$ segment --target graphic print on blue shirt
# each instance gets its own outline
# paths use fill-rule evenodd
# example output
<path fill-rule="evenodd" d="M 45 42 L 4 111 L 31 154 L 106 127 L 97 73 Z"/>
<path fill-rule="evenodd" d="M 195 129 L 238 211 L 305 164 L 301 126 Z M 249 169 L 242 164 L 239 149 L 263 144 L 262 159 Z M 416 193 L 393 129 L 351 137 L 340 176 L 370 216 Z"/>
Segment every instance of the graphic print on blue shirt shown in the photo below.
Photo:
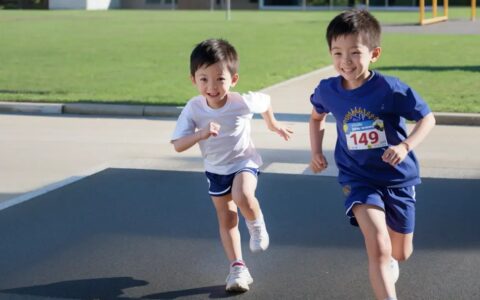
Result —
<path fill-rule="evenodd" d="M 410 152 L 402 163 L 394 167 L 383 161 L 381 157 L 386 149 L 390 146 L 398 144 L 407 137 L 407 130 L 405 119 L 417 121 L 430 112 L 428 106 L 416 92 L 396 78 L 388 76 L 375 72 L 372 78 L 360 87 L 352 90 L 343 89 L 341 76 L 322 80 L 315 90 L 311 97 L 311 102 L 318 113 L 332 113 L 336 120 L 337 130 L 337 141 L 335 149 L 335 159 L 339 172 L 339 181 L 343 183 L 365 181 L 378 186 L 393 187 L 403 187 L 420 183 L 418 164 L 414 153 Z"/>
<path fill-rule="evenodd" d="M 343 121 L 343 129 L 346 135 L 347 145 L 349 150 L 366 150 L 376 148 L 386 147 L 388 145 L 385 133 L 384 122 L 374 114 L 364 109 L 356 107 L 347 113 Z"/>

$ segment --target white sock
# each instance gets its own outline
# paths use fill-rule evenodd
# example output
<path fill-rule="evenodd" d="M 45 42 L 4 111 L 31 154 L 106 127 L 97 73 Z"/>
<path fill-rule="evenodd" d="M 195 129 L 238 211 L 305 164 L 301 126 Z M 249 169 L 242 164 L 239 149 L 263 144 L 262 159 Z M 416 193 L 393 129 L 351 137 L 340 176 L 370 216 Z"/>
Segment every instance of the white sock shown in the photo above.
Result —
<path fill-rule="evenodd" d="M 246 268 L 246 265 L 244 261 L 242 260 L 244 259 L 238 259 L 234 261 L 230 264 L 230 267 L 239 266 L 245 266 Z"/>
<path fill-rule="evenodd" d="M 260 215 L 257 219 L 253 220 L 249 221 L 251 220 L 246 220 L 246 222 L 250 225 L 260 225 L 264 224 L 264 219 L 263 214 L 260 213 Z"/>

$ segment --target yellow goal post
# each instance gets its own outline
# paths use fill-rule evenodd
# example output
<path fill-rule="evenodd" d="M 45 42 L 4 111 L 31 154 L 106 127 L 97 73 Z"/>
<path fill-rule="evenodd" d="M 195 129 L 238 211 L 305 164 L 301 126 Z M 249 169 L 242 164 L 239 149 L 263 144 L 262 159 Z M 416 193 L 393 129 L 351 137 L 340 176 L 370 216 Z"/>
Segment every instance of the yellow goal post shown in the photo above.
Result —
<path fill-rule="evenodd" d="M 474 21 L 475 21 L 476 17 L 476 0 L 471 0 L 471 20 Z"/>
<path fill-rule="evenodd" d="M 444 12 L 443 16 L 438 16 L 437 9 L 438 4 L 437 1 L 439 0 L 432 0 L 432 17 L 430 18 L 426 18 L 425 15 L 425 0 L 419 0 L 420 24 L 420 25 L 424 25 L 436 23 L 449 20 L 448 19 L 448 0 L 443 0 L 443 8 Z M 471 0 L 471 18 L 470 16 L 471 21 L 475 21 L 476 17 L 476 1 L 478 0 Z"/>
<path fill-rule="evenodd" d="M 424 25 L 436 23 L 448 20 L 448 0 L 443 0 L 443 8 L 444 12 L 443 16 L 437 16 L 437 0 L 432 0 L 432 17 L 430 18 L 426 18 L 425 15 L 425 0 L 419 0 L 420 21 L 420 25 Z"/>

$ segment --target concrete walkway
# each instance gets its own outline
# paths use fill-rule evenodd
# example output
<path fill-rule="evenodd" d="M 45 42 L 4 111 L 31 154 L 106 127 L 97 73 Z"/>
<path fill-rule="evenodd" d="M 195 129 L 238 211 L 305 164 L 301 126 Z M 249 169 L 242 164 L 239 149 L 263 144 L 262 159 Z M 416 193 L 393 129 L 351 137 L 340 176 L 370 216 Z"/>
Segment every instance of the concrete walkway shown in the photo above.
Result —
<path fill-rule="evenodd" d="M 169 118 L 138 115 L 131 116 L 129 112 L 139 112 L 138 107 L 124 105 L 120 111 L 110 107 L 117 115 L 105 116 L 104 106 L 86 105 L 82 109 L 90 108 L 95 115 L 75 115 L 64 109 L 52 113 L 50 105 L 35 105 L 36 111 L 25 104 L 8 104 L 2 108 L 9 107 L 18 112 L 30 112 L 34 115 L 12 114 L 0 114 L 0 157 L 4 158 L 0 175 L 0 201 L 21 196 L 26 199 L 37 193 L 46 191 L 108 167 L 128 167 L 171 170 L 203 170 L 202 164 L 197 147 L 180 154 L 174 152 L 169 142 L 175 123 L 177 114 L 181 108 L 166 108 L 165 113 Z M 287 143 L 268 131 L 260 118 L 254 118 L 253 138 L 264 159 L 264 171 L 269 172 L 297 174 L 311 174 L 308 165 L 310 158 L 308 130 L 308 118 L 311 108 L 308 98 L 311 92 L 321 79 L 335 74 L 331 66 L 293 79 L 262 90 L 272 96 L 272 104 L 278 119 L 289 124 L 296 131 L 293 139 Z M 478 149 L 478 139 L 474 138 L 480 136 L 480 126 L 446 126 L 438 125 L 425 142 L 416 149 L 422 168 L 422 176 L 440 178 L 480 178 L 480 157 L 473 155 L 472 149 Z M 321 175 L 335 176 L 337 171 L 333 163 L 333 152 L 336 135 L 334 123 L 328 123 L 325 144 L 326 154 L 330 161 L 330 168 Z M 455 120 L 461 123 L 480 120 L 479 114 L 462 115 Z M 455 115 L 448 114 L 444 120 L 453 121 Z"/>

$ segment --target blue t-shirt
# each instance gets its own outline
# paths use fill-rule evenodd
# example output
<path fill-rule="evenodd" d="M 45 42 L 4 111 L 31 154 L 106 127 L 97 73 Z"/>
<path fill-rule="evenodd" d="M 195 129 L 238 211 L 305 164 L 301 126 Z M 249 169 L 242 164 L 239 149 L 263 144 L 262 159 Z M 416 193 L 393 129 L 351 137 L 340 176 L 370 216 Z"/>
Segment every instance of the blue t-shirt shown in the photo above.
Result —
<path fill-rule="evenodd" d="M 418 162 L 413 152 L 409 152 L 407 156 L 401 163 L 394 167 L 382 160 L 383 153 L 390 146 L 399 144 L 408 137 L 405 119 L 409 120 L 418 121 L 430 112 L 429 107 L 415 91 L 395 77 L 387 76 L 375 72 L 371 78 L 360 87 L 352 90 L 343 89 L 341 76 L 326 79 L 321 81 L 311 96 L 311 102 L 318 113 L 332 113 L 336 120 L 337 130 L 338 135 L 335 150 L 335 159 L 339 172 L 339 182 L 342 184 L 358 182 L 363 182 L 385 187 L 402 187 L 414 185 L 420 183 Z"/>

